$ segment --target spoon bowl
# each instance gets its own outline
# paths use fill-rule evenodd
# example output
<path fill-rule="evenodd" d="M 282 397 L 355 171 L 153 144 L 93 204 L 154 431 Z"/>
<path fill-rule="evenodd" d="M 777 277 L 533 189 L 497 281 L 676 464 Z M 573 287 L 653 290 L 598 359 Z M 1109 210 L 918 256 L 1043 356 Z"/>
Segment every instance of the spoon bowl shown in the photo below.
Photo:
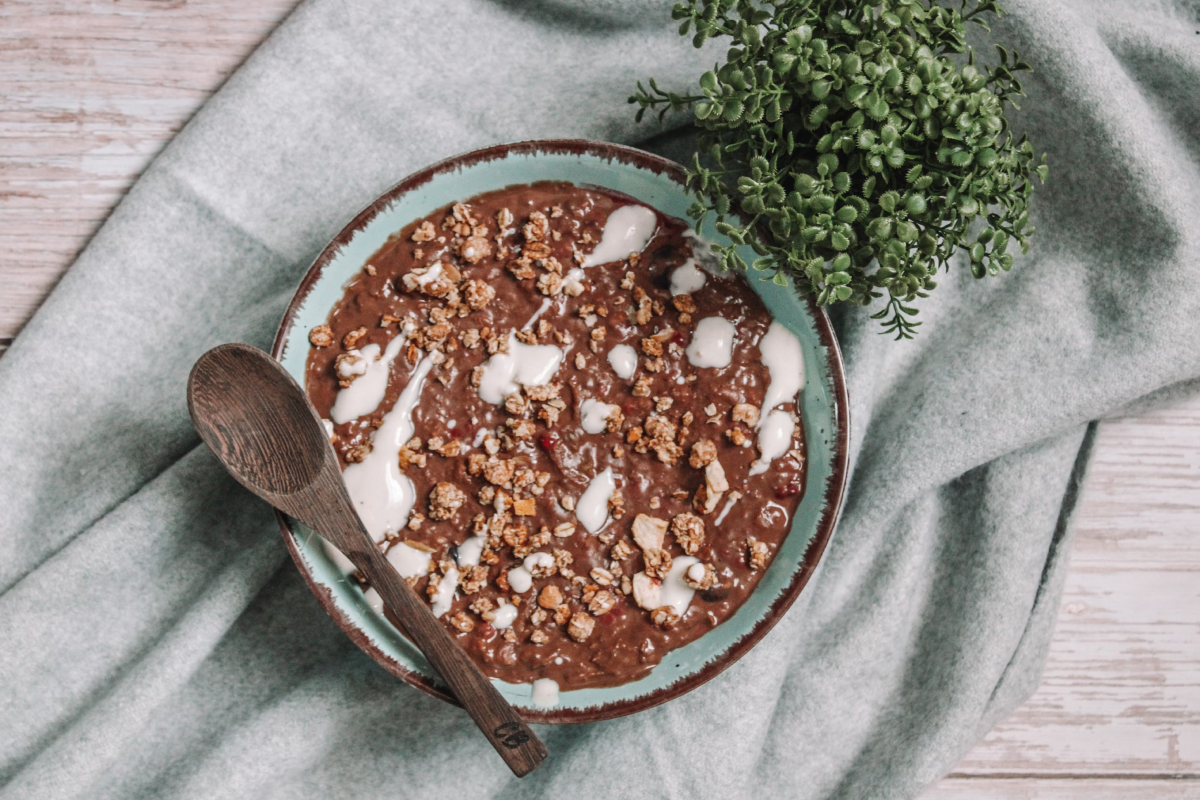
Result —
<path fill-rule="evenodd" d="M 316 413 L 292 378 L 272 359 L 263 359 L 261 352 L 243 345 L 224 345 L 206 353 L 196 365 L 189 382 L 189 411 L 200 436 L 237 480 L 252 491 L 298 519 L 298 514 L 276 502 L 311 486 L 330 460 L 337 458 L 318 425 L 302 424 Z"/>
<path fill-rule="evenodd" d="M 547 749 L 381 553 L 365 529 L 349 498 L 335 453 L 316 412 L 294 379 L 269 355 L 248 345 L 227 343 L 205 353 L 195 364 L 188 381 L 188 406 L 195 429 L 226 468 L 242 485 L 280 510 L 317 531 L 348 558 L 378 592 L 383 601 L 518 778 L 533 770 L 547 757 Z"/>

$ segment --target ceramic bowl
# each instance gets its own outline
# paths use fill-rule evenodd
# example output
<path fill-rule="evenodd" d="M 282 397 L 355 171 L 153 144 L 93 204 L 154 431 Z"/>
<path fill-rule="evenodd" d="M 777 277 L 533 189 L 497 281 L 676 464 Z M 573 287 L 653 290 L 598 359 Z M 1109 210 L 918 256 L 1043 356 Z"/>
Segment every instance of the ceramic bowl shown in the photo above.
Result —
<path fill-rule="evenodd" d="M 502 692 L 529 722 L 554 723 L 594 721 L 626 715 L 671 700 L 710 680 L 741 657 L 773 627 L 800 594 L 826 548 L 838 517 L 846 476 L 849 429 L 847 398 L 841 356 L 827 316 L 814 302 L 798 299 L 790 286 L 784 287 L 749 276 L 770 312 L 800 338 L 807 380 L 800 402 L 808 449 L 808 482 L 790 533 L 752 595 L 732 617 L 697 640 L 669 654 L 647 677 L 618 687 L 573 690 L 562 686 L 558 707 L 547 709 L 532 706 L 530 686 L 496 682 Z M 604 188 L 626 194 L 669 215 L 682 218 L 691 202 L 680 165 L 632 148 L 590 141 L 536 141 L 490 147 L 449 159 L 407 177 L 356 216 L 321 253 L 303 279 L 281 323 L 272 353 L 303 386 L 308 352 L 307 330 L 324 322 L 348 281 L 389 236 L 413 220 L 458 200 L 511 185 L 550 180 Z M 453 703 L 454 699 L 420 652 L 385 619 L 370 609 L 359 587 L 334 565 L 311 530 L 280 515 L 281 532 L 295 563 L 319 601 L 348 636 L 385 669 L 419 689 Z M 705 236 L 726 244 L 707 222 Z M 746 261 L 754 257 L 747 247 Z"/>

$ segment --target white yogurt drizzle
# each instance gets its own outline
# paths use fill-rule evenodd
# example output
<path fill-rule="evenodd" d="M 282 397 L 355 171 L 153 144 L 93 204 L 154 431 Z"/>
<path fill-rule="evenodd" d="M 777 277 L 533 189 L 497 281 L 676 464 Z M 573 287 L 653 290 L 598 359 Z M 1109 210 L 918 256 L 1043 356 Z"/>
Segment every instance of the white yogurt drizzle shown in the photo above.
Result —
<path fill-rule="evenodd" d="M 761 455 L 751 466 L 749 475 L 753 476 L 766 472 L 771 462 L 786 453 L 790 448 L 795 429 L 791 414 L 781 410 L 773 410 L 765 421 L 760 424 L 757 443 Z"/>
<path fill-rule="evenodd" d="M 364 598 L 371 609 L 380 614 L 383 614 L 383 602 L 382 598 L 374 588 L 370 586 L 364 593 Z"/>
<path fill-rule="evenodd" d="M 459 577 L 459 571 L 452 566 L 447 571 L 438 584 L 437 589 L 431 598 L 432 610 L 435 617 L 440 617 L 444 615 L 451 609 Z"/>
<path fill-rule="evenodd" d="M 431 560 L 431 554 L 427 552 L 413 548 L 403 543 L 398 543 L 390 548 L 386 555 L 387 559 L 401 576 L 407 578 L 420 577 L 429 571 Z M 380 614 L 383 610 L 383 601 L 377 590 L 372 586 L 364 593 L 364 597 L 370 607 Z M 455 579 L 455 584 L 447 584 L 452 587 L 457 583 L 457 573 Z M 451 588 L 451 600 L 453 593 L 453 588 Z"/>
<path fill-rule="evenodd" d="M 773 321 L 758 344 L 762 362 L 769 370 L 769 383 L 760 414 L 760 426 L 770 411 L 780 404 L 794 401 L 797 394 L 804 389 L 805 379 L 801 346 L 796 336 L 779 322 Z"/>
<path fill-rule="evenodd" d="M 731 493 L 723 508 L 714 522 L 714 526 L 720 526 L 733 506 L 740 496 Z M 758 474 L 753 472 L 750 474 Z"/>
<path fill-rule="evenodd" d="M 457 547 L 456 561 L 458 566 L 462 568 L 478 565 L 481 557 L 482 551 L 486 543 L 486 537 L 479 536 L 475 536 L 467 539 Z"/>
<path fill-rule="evenodd" d="M 725 368 L 731 363 L 733 341 L 735 333 L 734 325 L 722 317 L 706 317 L 698 322 L 686 352 L 689 362 L 693 366 L 703 368 Z"/>
<path fill-rule="evenodd" d="M 636 373 L 638 358 L 636 350 L 628 344 L 618 344 L 611 349 L 607 358 L 616 375 L 625 381 L 629 379 Z"/>
<path fill-rule="evenodd" d="M 428 573 L 431 561 L 431 553 L 410 546 L 405 543 L 401 542 L 394 545 L 388 550 L 386 557 L 401 577 L 408 578 L 420 577 Z"/>
<path fill-rule="evenodd" d="M 796 336 L 779 322 L 773 321 L 759 343 L 761 359 L 769 374 L 769 383 L 760 412 L 758 425 L 759 431 L 757 442 L 761 457 L 752 464 L 749 474 L 753 476 L 765 472 L 772 461 L 788 451 L 796 427 L 790 415 L 775 408 L 779 405 L 794 401 L 805 384 L 802 348 Z"/>
<path fill-rule="evenodd" d="M 509 571 L 507 577 L 511 590 L 518 594 L 522 594 L 528 591 L 532 587 L 533 573 L 539 569 L 546 570 L 554 565 L 554 558 L 550 553 L 541 552 L 531 554 L 524 559 L 522 565 Z"/>
<path fill-rule="evenodd" d="M 583 269 L 576 267 L 568 271 L 563 286 L 563 290 L 570 295 L 576 296 L 584 291 L 586 287 L 583 281 L 585 276 Z"/>
<path fill-rule="evenodd" d="M 656 232 L 658 223 L 657 214 L 646 206 L 631 204 L 617 209 L 611 212 L 605 223 L 600 243 L 583 260 L 582 267 L 589 267 L 625 259 L 632 253 L 642 251 Z"/>
<path fill-rule="evenodd" d="M 661 605 L 670 606 L 673 612 L 681 617 L 686 613 L 695 592 L 684 581 L 685 575 L 692 566 L 700 563 L 696 557 L 690 556 L 681 556 L 673 560 L 672 567 L 668 574 L 661 584 Z"/>
<path fill-rule="evenodd" d="M 491 621 L 491 625 L 495 628 L 499 630 L 510 628 L 518 615 L 518 611 L 517 607 L 510 604 L 505 604 L 496 609 L 495 614 L 495 618 Z"/>
<path fill-rule="evenodd" d="M 373 449 L 361 462 L 349 464 L 342 474 L 350 496 L 366 529 L 376 542 L 382 541 L 387 533 L 397 531 L 406 524 L 415 500 L 415 488 L 411 480 L 400 471 L 398 458 L 400 449 L 412 438 L 414 431 L 412 413 L 420 397 L 424 381 L 433 365 L 432 357 L 424 357 L 418 364 L 410 380 L 393 407 L 383 418 L 381 427 L 375 432 Z"/>
<path fill-rule="evenodd" d="M 538 708 L 551 708 L 559 705 L 559 685 L 552 679 L 543 678 L 534 680 L 532 684 L 532 704 Z"/>
<path fill-rule="evenodd" d="M 545 311 L 549 309 L 552 304 L 552 300 L 549 298 L 545 298 L 542 302 L 541 306 L 539 308 L 532 316 L 523 327 L 522 330 L 530 330 L 538 319 L 543 315 Z"/>
<path fill-rule="evenodd" d="M 605 430 L 608 424 L 608 417 L 620 407 L 590 398 L 583 401 L 580 407 L 580 413 L 581 425 L 584 431 L 590 434 L 598 434 Z"/>
<path fill-rule="evenodd" d="M 540 386 L 549 382 L 557 372 L 564 358 L 564 352 L 554 345 L 528 345 L 519 341 L 514 333 L 510 333 L 507 353 L 498 353 L 490 357 L 484 364 L 478 394 L 484 401 L 498 405 L 504 402 L 505 398 L 519 391 L 521 386 Z"/>
<path fill-rule="evenodd" d="M 523 594 L 531 589 L 533 579 L 531 574 L 523 565 L 510 570 L 507 574 L 507 579 L 511 590 L 518 594 Z"/>
<path fill-rule="evenodd" d="M 437 279 L 442 274 L 444 261 L 437 261 L 434 265 L 429 268 L 426 272 L 420 275 L 412 275 L 413 280 L 422 288 L 426 287 L 430 283 Z"/>
<path fill-rule="evenodd" d="M 609 519 L 609 503 L 615 492 L 616 487 L 611 468 L 607 468 L 591 480 L 588 487 L 577 502 L 575 513 L 577 518 L 590 533 L 597 533 L 606 525 Z"/>
<path fill-rule="evenodd" d="M 670 279 L 670 290 L 673 297 L 684 294 L 692 294 L 702 289 L 706 282 L 707 277 L 704 271 L 698 268 L 697 263 L 694 258 L 688 258 L 684 264 L 672 271 Z"/>
<path fill-rule="evenodd" d="M 387 388 L 391 364 L 400 351 L 407 338 L 407 330 L 392 339 L 380 358 L 380 347 L 376 344 L 365 345 L 358 353 L 362 360 L 360 368 L 363 372 L 346 388 L 339 390 L 330 413 L 333 422 L 341 424 L 373 412 L 383 400 Z"/>

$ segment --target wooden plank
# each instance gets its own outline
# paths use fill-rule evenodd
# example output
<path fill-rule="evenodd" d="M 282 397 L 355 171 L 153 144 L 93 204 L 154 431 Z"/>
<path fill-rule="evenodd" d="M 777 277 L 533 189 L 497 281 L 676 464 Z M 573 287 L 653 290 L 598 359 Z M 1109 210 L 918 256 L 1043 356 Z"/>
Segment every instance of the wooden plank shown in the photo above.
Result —
<path fill-rule="evenodd" d="M 921 800 L 1064 800 L 1200 800 L 1200 785 L 1194 781 L 1165 779 L 1120 779 L 1083 777 L 1072 779 L 1055 779 L 1043 776 L 1005 779 L 977 779 L 947 778 L 926 790 L 921 796 Z"/>
<path fill-rule="evenodd" d="M 3 0 L 0 9 L 0 337 L 13 337 L 145 166 L 202 103 L 296 4 L 298 0 L 136 0 L 77 2 L 66 0 Z"/>
<path fill-rule="evenodd" d="M 959 778 L 1031 773 L 1074 775 L 1085 774 L 1200 775 L 1200 509 L 1200 397 L 1134 418 L 1103 422 L 1091 473 L 1085 486 L 1063 602 L 1042 683 L 1036 694 L 978 744 L 955 770 Z"/>

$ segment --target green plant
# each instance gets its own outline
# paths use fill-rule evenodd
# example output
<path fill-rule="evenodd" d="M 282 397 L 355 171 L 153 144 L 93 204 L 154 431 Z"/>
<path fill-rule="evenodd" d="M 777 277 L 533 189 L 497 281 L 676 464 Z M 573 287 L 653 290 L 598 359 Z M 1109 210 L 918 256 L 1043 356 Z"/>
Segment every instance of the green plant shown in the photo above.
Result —
<path fill-rule="evenodd" d="M 1025 137 L 1016 140 L 1003 113 L 1023 94 L 1017 74 L 1032 68 L 998 44 L 998 64 L 980 65 L 964 37 L 967 23 L 986 25 L 986 16 L 1002 13 L 993 0 L 964 0 L 959 8 L 909 0 L 691 0 L 674 5 L 673 16 L 698 47 L 718 36 L 734 40 L 724 63 L 700 77 L 698 94 L 682 95 L 639 83 L 629 102 L 640 105 L 637 115 L 692 109 L 699 132 L 699 151 L 688 173 L 688 185 L 698 199 L 688 213 L 699 224 L 709 211 L 716 211 L 716 229 L 736 244 L 749 244 L 758 256 L 750 266 L 784 285 L 790 275 L 800 294 L 813 294 L 821 305 L 850 302 L 865 306 L 883 296 L 887 303 L 873 318 L 884 320 L 884 332 L 909 339 L 917 327 L 915 301 L 937 286 L 934 277 L 959 249 L 966 252 L 976 278 L 1010 269 L 1013 259 L 1007 248 L 1014 239 L 1025 252 L 1033 228 L 1027 223 L 1032 173 L 1044 181 L 1048 170 Z M 748 266 L 733 246 L 716 248 L 725 268 L 747 270 Z"/>

